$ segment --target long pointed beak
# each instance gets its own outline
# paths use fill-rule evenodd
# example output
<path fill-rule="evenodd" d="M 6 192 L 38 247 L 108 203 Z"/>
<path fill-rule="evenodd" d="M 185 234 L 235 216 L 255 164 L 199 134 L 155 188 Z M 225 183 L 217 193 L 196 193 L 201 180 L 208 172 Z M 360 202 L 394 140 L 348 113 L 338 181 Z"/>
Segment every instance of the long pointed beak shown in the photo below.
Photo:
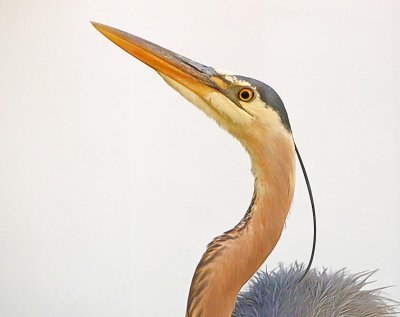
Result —
<path fill-rule="evenodd" d="M 93 26 L 106 37 L 121 48 L 158 72 L 176 81 L 201 96 L 213 91 L 220 90 L 213 78 L 219 74 L 212 68 L 198 63 L 155 44 L 141 38 L 109 26 L 100 23 L 92 22 Z"/>

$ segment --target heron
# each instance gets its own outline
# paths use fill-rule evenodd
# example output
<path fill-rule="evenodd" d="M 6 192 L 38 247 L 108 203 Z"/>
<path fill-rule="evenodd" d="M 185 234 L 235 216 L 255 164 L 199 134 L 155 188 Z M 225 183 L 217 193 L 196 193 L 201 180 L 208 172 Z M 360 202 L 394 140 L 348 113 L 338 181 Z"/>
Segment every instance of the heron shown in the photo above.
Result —
<path fill-rule="evenodd" d="M 350 274 L 343 270 L 334 272 L 326 270 L 318 271 L 305 266 L 296 263 L 288 267 L 281 266 L 269 273 L 261 271 L 257 272 L 275 247 L 281 236 L 292 201 L 295 189 L 296 153 L 304 170 L 304 166 L 295 143 L 288 115 L 281 98 L 270 86 L 256 79 L 226 72 L 201 64 L 139 37 L 100 23 L 92 22 L 95 28 L 107 38 L 124 50 L 153 69 L 173 88 L 239 141 L 250 156 L 254 181 L 254 191 L 249 208 L 236 226 L 213 239 L 208 245 L 193 275 L 187 302 L 186 317 L 287 317 L 394 316 L 396 305 L 381 295 L 380 289 L 364 290 L 371 272 Z M 251 279 L 249 287 L 241 292 L 242 288 Z"/>

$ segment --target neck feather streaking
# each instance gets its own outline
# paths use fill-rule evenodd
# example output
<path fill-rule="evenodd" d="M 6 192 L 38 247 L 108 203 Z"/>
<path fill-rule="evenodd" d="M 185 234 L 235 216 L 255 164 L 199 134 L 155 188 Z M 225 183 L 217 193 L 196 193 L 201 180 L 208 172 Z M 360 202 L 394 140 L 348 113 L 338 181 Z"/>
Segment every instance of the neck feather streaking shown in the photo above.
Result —
<path fill-rule="evenodd" d="M 255 189 L 250 207 L 241 221 L 232 229 L 214 239 L 209 245 L 196 269 L 191 286 L 188 301 L 186 317 L 230 317 L 234 308 L 237 295 L 242 287 L 254 274 L 273 250 L 280 237 L 293 198 L 295 178 L 295 156 L 294 145 L 291 134 L 287 132 L 282 132 L 273 137 L 268 145 L 255 152 L 250 152 L 255 180 Z"/>

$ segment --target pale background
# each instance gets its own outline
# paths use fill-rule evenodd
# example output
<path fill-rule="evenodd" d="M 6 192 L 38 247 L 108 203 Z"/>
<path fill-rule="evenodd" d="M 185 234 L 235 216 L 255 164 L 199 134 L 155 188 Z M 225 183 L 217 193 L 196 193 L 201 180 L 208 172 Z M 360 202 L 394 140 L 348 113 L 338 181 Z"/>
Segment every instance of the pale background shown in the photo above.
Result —
<path fill-rule="evenodd" d="M 191 277 L 205 246 L 213 237 L 236 224 L 247 208 L 253 193 L 249 159 L 239 144 L 170 88 L 151 70 L 122 51 L 97 32 L 88 22 L 94 20 L 117 27 L 151 40 L 200 62 L 260 79 L 276 89 L 284 101 L 313 186 L 318 214 L 318 244 L 314 266 L 336 269 L 346 267 L 352 272 L 379 269 L 372 287 L 400 284 L 400 180 L 400 110 L 399 79 L 400 1 L 281 1 L 238 1 L 194 0 L 144 1 L 127 0 L 91 1 L 16 1 L 0 0 L 0 317 L 83 316 L 183 316 Z M 295 201 L 281 241 L 267 262 L 270 269 L 282 262 L 307 261 L 311 245 L 311 213 L 303 179 L 299 173 Z M 400 288 L 396 286 L 385 291 L 387 295 L 400 300 Z"/>

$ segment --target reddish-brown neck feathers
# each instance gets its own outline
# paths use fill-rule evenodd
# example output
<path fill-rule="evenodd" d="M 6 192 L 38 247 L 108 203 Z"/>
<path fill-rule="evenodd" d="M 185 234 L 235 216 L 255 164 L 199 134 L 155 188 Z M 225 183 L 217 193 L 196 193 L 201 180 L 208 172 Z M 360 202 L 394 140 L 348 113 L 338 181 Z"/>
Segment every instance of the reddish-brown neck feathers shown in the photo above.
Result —
<path fill-rule="evenodd" d="M 192 282 L 189 295 L 186 317 L 230 317 L 234 308 L 237 295 L 241 288 L 259 268 L 274 248 L 280 237 L 293 198 L 295 178 L 295 154 L 292 136 L 284 131 L 273 136 L 267 146 L 261 148 L 256 152 L 250 153 L 253 165 L 253 172 L 255 176 L 255 190 L 251 204 L 243 219 L 232 229 L 214 239 L 209 245 L 196 269 Z"/>

